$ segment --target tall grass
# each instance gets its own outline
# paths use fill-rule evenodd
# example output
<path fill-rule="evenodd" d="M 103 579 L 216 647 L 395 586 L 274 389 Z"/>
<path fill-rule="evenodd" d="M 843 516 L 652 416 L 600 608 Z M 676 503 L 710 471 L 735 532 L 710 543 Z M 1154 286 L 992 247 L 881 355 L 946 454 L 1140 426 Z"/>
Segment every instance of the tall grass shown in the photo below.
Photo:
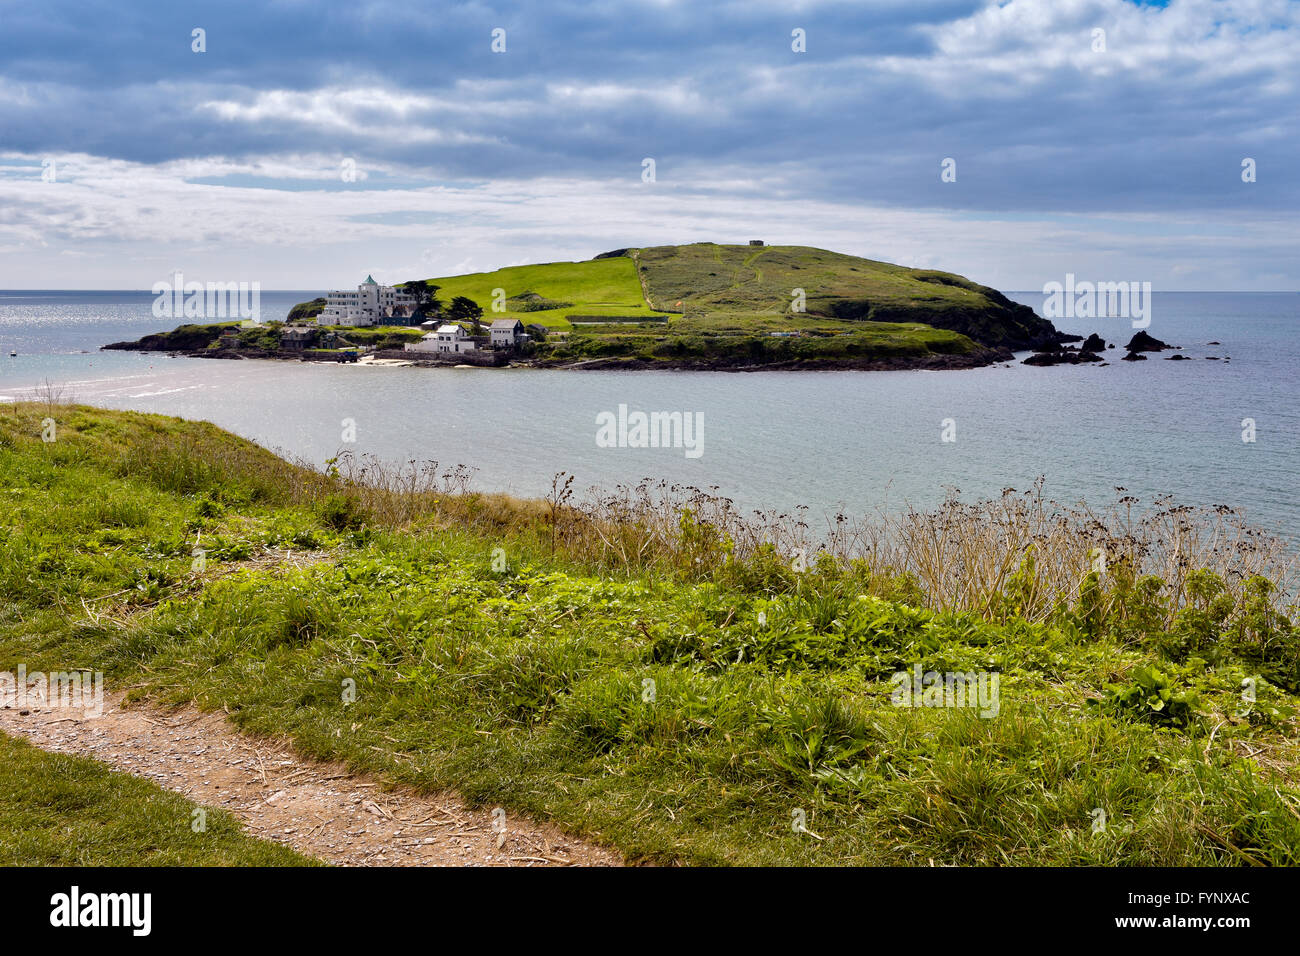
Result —
<path fill-rule="evenodd" d="M 386 524 L 403 524 L 428 516 L 492 528 L 541 531 L 550 549 L 612 571 L 726 579 L 742 566 L 771 561 L 794 569 L 833 566 L 895 590 L 899 579 L 915 584 L 924 605 L 937 610 L 969 611 L 991 618 L 1003 612 L 1009 588 L 1016 592 L 1016 614 L 1030 621 L 1044 620 L 1059 606 L 1076 602 L 1090 573 L 1130 586 L 1145 577 L 1162 581 L 1166 624 L 1195 601 L 1192 573 L 1206 569 L 1221 577 L 1234 597 L 1243 600 L 1247 581 L 1260 577 L 1272 582 L 1278 608 L 1294 612 L 1297 553 L 1285 539 L 1251 526 L 1239 511 L 1228 506 L 1191 507 L 1163 496 L 1145 505 L 1119 487 L 1115 501 L 1103 507 L 1064 504 L 1043 496 L 1041 479 L 1023 493 L 1007 488 L 999 498 L 965 502 L 952 494 L 934 510 L 881 510 L 869 516 L 831 515 L 820 531 L 809 524 L 807 509 L 743 512 L 717 491 L 653 480 L 575 495 L 573 476 L 560 473 L 544 503 L 470 492 L 468 468 L 439 471 L 436 463 L 392 465 L 368 458 L 346 461 L 338 479 L 359 496 L 364 508 Z"/>
<path fill-rule="evenodd" d="M 933 510 L 883 508 L 873 515 L 833 514 L 820 529 L 810 525 L 808 510 L 744 512 L 718 490 L 646 479 L 637 484 L 575 493 L 573 476 L 560 473 L 545 501 L 474 492 L 472 468 L 414 460 L 396 463 L 343 450 L 321 471 L 302 461 L 292 462 L 211 426 L 121 412 L 123 426 L 107 437 L 88 408 L 40 403 L 17 403 L 0 416 L 0 447 L 22 440 L 39 443 L 40 419 L 54 412 L 66 430 L 49 455 L 92 455 L 118 475 L 140 478 L 165 491 L 191 495 L 214 491 L 235 503 L 304 504 L 344 520 L 388 529 L 453 526 L 486 535 L 521 538 L 549 551 L 608 572 L 726 581 L 741 575 L 790 578 L 803 570 L 829 569 L 856 574 L 868 592 L 879 587 L 896 594 L 901 580 L 925 607 L 995 617 L 1005 612 L 1007 592 L 1014 591 L 1017 615 L 1031 621 L 1045 620 L 1060 604 L 1076 602 L 1090 574 L 1129 586 L 1145 577 L 1160 579 L 1166 623 L 1195 601 L 1192 573 L 1207 569 L 1222 578 L 1234 600 L 1243 601 L 1248 580 L 1264 577 L 1275 586 L 1270 598 L 1279 611 L 1295 612 L 1296 552 L 1286 540 L 1253 527 L 1228 505 L 1192 508 L 1162 497 L 1146 504 L 1118 489 L 1116 500 L 1104 506 L 1068 505 L 1043 496 L 1041 479 L 1023 493 L 1007 488 L 999 498 L 965 502 L 953 494 Z"/>

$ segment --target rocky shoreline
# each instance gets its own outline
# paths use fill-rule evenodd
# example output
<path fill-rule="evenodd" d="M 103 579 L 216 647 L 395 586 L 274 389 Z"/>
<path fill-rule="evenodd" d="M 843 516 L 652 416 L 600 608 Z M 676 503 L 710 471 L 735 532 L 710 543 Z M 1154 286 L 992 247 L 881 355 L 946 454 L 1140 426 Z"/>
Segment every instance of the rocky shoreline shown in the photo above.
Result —
<path fill-rule="evenodd" d="M 156 333 L 136 341 L 105 344 L 101 349 L 164 353 L 174 357 L 226 360 L 256 359 L 326 363 L 353 363 L 359 361 L 426 367 L 499 367 L 602 371 L 612 370 L 633 371 L 665 370 L 745 372 L 780 371 L 889 371 L 974 369 L 1016 361 L 1011 348 L 980 346 L 965 354 L 934 354 L 880 358 L 798 359 L 755 364 L 738 355 L 704 359 L 655 359 L 611 357 L 581 360 L 525 358 L 503 354 L 489 362 L 471 359 L 463 354 L 443 356 L 390 349 L 341 352 L 325 350 L 278 351 L 246 347 L 202 348 L 177 348 L 174 333 Z M 1120 361 L 1146 361 L 1148 353 L 1181 352 L 1182 346 L 1172 345 L 1140 331 L 1123 347 L 1104 341 L 1096 332 L 1086 337 L 1061 334 L 1053 341 L 1039 344 L 1039 350 L 1021 360 L 1021 364 L 1033 366 L 1109 364 L 1106 351 L 1124 351 Z M 1168 360 L 1189 360 L 1187 355 L 1173 354 Z"/>
<path fill-rule="evenodd" d="M 576 363 L 564 361 L 528 361 L 511 363 L 517 367 L 595 370 L 626 370 L 630 371 L 663 370 L 750 372 L 806 370 L 811 371 L 845 370 L 857 371 L 959 370 L 984 367 L 1014 360 L 1014 354 L 1010 349 L 981 347 L 977 351 L 965 354 L 932 354 L 921 356 L 902 356 L 879 359 L 866 358 L 793 360 L 756 364 L 727 359 L 703 360 L 658 360 L 611 358 L 592 359 Z"/>
<path fill-rule="evenodd" d="M 972 369 L 1014 361 L 1014 354 L 1009 348 L 981 346 L 971 353 L 866 358 L 788 360 L 761 364 L 748 363 L 738 358 L 653 360 L 614 357 L 583 360 L 511 358 L 489 363 L 470 361 L 462 354 L 436 358 L 430 353 L 401 352 L 396 350 L 378 350 L 373 353 L 374 360 L 423 367 L 477 366 L 574 370 L 618 370 L 631 371 L 664 370 L 744 372 L 806 370 L 887 371 Z M 279 352 L 263 349 L 230 347 L 218 349 L 177 349 L 160 334 L 147 336 L 135 342 L 120 342 L 103 345 L 101 349 L 163 353 L 175 357 L 226 360 L 260 359 L 284 361 L 304 361 L 330 364 L 355 362 L 362 356 L 372 354 L 363 352 L 354 358 L 346 358 L 320 351 Z"/>

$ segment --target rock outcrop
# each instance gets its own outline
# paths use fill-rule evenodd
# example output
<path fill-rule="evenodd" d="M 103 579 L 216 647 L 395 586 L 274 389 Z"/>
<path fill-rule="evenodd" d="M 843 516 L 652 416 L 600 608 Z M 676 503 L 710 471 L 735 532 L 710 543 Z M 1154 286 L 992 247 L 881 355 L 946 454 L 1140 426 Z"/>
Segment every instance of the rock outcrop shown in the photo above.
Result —
<path fill-rule="evenodd" d="M 1177 348 L 1176 347 L 1155 338 L 1143 330 L 1135 334 L 1126 347 L 1130 353 L 1155 352 Z"/>
<path fill-rule="evenodd" d="M 1024 359 L 1022 364 L 1034 366 L 1051 366 L 1063 364 L 1069 364 L 1074 365 L 1088 363 L 1101 362 L 1102 358 L 1094 352 L 1070 349 L 1060 349 L 1036 353 Z"/>

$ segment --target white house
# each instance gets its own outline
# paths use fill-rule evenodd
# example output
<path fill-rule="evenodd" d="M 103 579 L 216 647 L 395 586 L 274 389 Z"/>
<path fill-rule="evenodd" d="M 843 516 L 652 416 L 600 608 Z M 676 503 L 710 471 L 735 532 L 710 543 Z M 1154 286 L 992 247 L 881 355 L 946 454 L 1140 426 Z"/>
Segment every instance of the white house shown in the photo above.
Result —
<path fill-rule="evenodd" d="M 490 330 L 491 345 L 495 348 L 515 348 L 525 337 L 523 323 L 517 319 L 498 319 L 493 321 Z"/>
<path fill-rule="evenodd" d="M 403 290 L 390 286 L 379 285 L 370 275 L 359 285 L 356 292 L 332 291 L 328 293 L 326 306 L 317 318 L 318 325 L 374 326 L 396 315 L 409 314 L 416 304 L 415 298 Z"/>
<path fill-rule="evenodd" d="M 453 324 L 441 325 L 436 331 L 424 335 L 419 342 L 405 344 L 405 351 L 425 351 L 443 353 L 462 353 L 475 349 L 477 345 L 461 326 Z"/>

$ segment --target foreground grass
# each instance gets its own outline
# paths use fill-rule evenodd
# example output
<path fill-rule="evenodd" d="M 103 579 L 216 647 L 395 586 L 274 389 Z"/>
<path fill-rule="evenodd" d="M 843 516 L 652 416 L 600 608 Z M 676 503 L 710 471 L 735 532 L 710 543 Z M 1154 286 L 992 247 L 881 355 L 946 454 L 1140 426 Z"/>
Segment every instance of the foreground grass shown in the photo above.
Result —
<path fill-rule="evenodd" d="M 47 753 L 0 733 L 0 866 L 277 866 L 310 865 L 315 862 L 284 847 L 248 836 L 230 814 L 209 807 L 204 820 L 205 832 L 193 832 L 195 804 L 148 781 L 112 771 L 96 761 L 80 757 Z"/>
<path fill-rule="evenodd" d="M 1258 601 L 1235 611 L 1207 578 L 1204 605 L 1155 624 L 1149 585 L 1100 602 L 1096 577 L 1084 580 L 1077 603 L 1027 621 L 1016 579 L 987 613 L 924 607 L 913 583 L 870 568 L 815 565 L 800 572 L 774 552 L 699 574 L 707 529 L 681 524 L 692 541 L 680 568 L 628 565 L 619 572 L 556 544 L 556 508 L 483 496 L 427 497 L 399 520 L 343 481 L 305 472 L 210 426 L 133 413 L 25 405 L 0 410 L 0 670 L 96 668 L 141 696 L 226 708 L 243 727 L 291 736 L 301 751 L 426 789 L 455 787 L 471 801 L 529 812 L 618 847 L 634 859 L 733 864 L 852 864 L 1293 865 L 1300 861 L 1300 804 L 1294 724 L 1300 643 L 1291 622 Z M 893 706 L 891 675 L 919 666 L 924 671 L 1000 674 L 1000 709 L 989 719 L 963 708 Z M 304 568 L 275 561 L 285 548 L 319 558 Z M 42 418 L 58 421 L 57 442 L 40 441 Z"/>

